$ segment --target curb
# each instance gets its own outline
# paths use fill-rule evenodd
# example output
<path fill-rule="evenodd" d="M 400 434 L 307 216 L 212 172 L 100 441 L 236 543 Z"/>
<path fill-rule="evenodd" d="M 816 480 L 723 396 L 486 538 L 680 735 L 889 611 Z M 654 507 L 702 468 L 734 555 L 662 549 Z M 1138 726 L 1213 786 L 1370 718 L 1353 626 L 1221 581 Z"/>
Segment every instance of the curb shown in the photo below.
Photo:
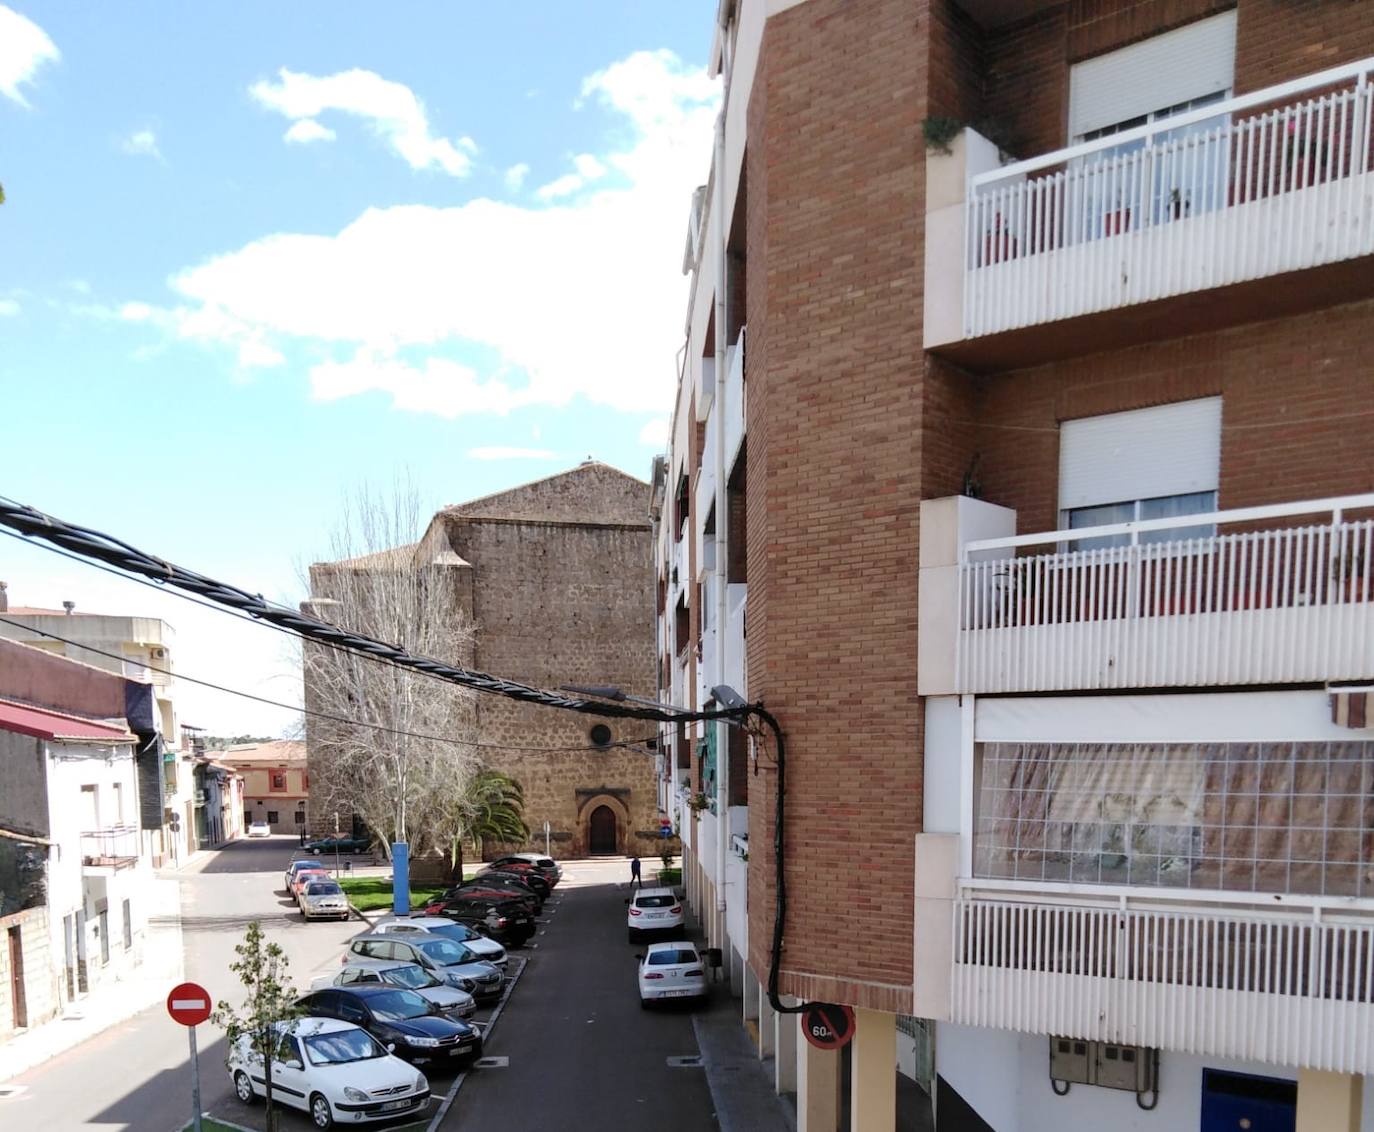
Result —
<path fill-rule="evenodd" d="M 468 1068 L 456 1077 L 440 1107 L 426 1128 L 426 1132 L 437 1132 L 441 1124 L 459 1093 L 461 1087 L 472 1070 Z M 485 1056 L 488 1037 L 494 1030 L 500 1016 L 529 964 L 527 957 L 519 971 L 508 984 L 501 1000 L 494 1011 L 483 1032 L 483 1053 Z"/>

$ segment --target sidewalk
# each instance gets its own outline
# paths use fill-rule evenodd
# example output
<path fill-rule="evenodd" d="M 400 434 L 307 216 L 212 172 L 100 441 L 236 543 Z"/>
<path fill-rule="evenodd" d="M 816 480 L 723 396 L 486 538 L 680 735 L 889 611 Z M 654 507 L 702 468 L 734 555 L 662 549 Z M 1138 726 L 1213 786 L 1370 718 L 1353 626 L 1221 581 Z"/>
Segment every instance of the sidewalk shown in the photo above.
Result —
<path fill-rule="evenodd" d="M 143 961 L 131 976 L 98 988 L 86 997 L 70 1003 L 62 1014 L 0 1045 L 0 1081 L 11 1079 L 149 1008 L 164 1001 L 169 987 L 183 980 L 184 964 L 181 924 L 180 882 L 161 869 L 151 887 L 153 900 L 143 944 Z"/>
<path fill-rule="evenodd" d="M 718 993 L 711 1010 L 693 1015 L 693 1024 L 721 1132 L 795 1132 L 795 1117 L 791 1108 L 774 1090 L 774 1083 L 768 1068 L 773 1063 L 762 1061 L 740 1019 L 738 999 Z"/>

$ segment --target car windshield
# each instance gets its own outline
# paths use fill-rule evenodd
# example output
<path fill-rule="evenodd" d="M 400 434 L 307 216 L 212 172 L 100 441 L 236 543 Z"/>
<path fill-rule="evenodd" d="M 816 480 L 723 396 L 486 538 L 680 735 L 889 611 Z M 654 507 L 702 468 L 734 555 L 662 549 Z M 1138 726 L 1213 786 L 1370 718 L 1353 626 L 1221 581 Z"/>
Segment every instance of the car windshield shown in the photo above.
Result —
<path fill-rule="evenodd" d="M 466 948 L 448 939 L 438 937 L 431 939 L 409 941 L 428 958 L 441 965 L 451 965 L 469 962 L 469 953 Z"/>
<path fill-rule="evenodd" d="M 674 896 L 669 895 L 638 896 L 635 902 L 637 907 L 644 908 L 662 908 L 672 906 L 675 902 Z"/>
<path fill-rule="evenodd" d="M 368 997 L 368 1004 L 375 1016 L 383 1020 L 394 1021 L 422 1017 L 431 1013 L 430 1005 L 425 999 L 409 990 L 396 990 Z"/>
<path fill-rule="evenodd" d="M 336 1064 L 377 1058 L 387 1056 L 387 1051 L 364 1031 L 354 1028 L 304 1038 L 304 1043 L 310 1062 L 315 1065 Z"/>
<path fill-rule="evenodd" d="M 419 965 L 409 964 L 408 965 L 392 968 L 385 973 L 385 982 L 410 989 L 425 988 L 442 985 L 440 981 L 428 973 Z"/>
<path fill-rule="evenodd" d="M 696 962 L 698 957 L 692 949 L 673 949 L 669 948 L 650 953 L 647 958 L 647 964 L 651 966 L 659 966 L 685 964 Z"/>
<path fill-rule="evenodd" d="M 302 860 L 293 863 L 290 867 L 293 872 L 298 873 L 308 869 L 323 870 L 323 866 L 321 862 L 313 860 Z"/>
<path fill-rule="evenodd" d="M 469 929 L 462 925 L 454 924 L 434 925 L 426 930 L 430 934 L 456 941 L 460 943 L 465 942 L 472 934 Z"/>
<path fill-rule="evenodd" d="M 342 895 L 342 891 L 339 885 L 331 881 L 332 882 L 313 882 L 308 884 L 306 890 L 306 895 L 313 896 Z"/>

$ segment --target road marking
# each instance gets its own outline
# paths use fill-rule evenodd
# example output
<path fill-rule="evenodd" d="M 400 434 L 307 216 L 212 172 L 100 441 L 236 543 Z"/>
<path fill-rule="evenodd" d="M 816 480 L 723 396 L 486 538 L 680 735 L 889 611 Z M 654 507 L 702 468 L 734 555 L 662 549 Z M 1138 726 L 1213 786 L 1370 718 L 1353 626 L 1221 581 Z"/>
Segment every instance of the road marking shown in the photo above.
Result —
<path fill-rule="evenodd" d="M 666 1059 L 668 1067 L 683 1068 L 700 1068 L 704 1067 L 702 1056 L 699 1054 L 694 1055 L 682 1055 L 669 1057 Z"/>
<path fill-rule="evenodd" d="M 509 1057 L 505 1056 L 492 1056 L 480 1058 L 473 1063 L 473 1068 L 481 1068 L 485 1069 L 494 1068 L 505 1068 L 509 1067 Z"/>

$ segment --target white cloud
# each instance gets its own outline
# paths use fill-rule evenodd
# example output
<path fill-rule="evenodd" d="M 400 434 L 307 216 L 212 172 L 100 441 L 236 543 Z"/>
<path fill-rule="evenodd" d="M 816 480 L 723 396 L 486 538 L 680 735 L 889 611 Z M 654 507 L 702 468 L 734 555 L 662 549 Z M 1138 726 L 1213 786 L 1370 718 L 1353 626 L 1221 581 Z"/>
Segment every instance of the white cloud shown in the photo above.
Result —
<path fill-rule="evenodd" d="M 571 195 L 606 174 L 608 168 L 592 154 L 580 154 L 573 159 L 576 172 L 563 175 L 536 190 L 535 196 L 542 201 L 551 201 Z"/>
<path fill-rule="evenodd" d="M 454 418 L 475 413 L 500 414 L 531 405 L 564 406 L 577 396 L 627 412 L 665 412 L 675 384 L 674 354 L 681 340 L 687 286 L 678 269 L 689 194 L 706 176 L 717 100 L 715 85 L 665 51 L 632 56 L 586 80 L 583 95 L 623 121 L 611 123 L 627 143 L 582 163 L 586 172 L 615 171 L 602 184 L 567 201 L 529 207 L 481 198 L 450 208 L 414 205 L 369 209 L 335 235 L 276 233 L 182 271 L 170 280 L 180 304 L 162 313 L 169 334 L 237 349 L 240 364 L 280 364 L 282 350 L 294 342 L 327 359 L 309 370 L 313 395 L 322 401 L 381 391 L 399 408 Z M 318 106 L 289 103 L 304 119 Z"/>
<path fill-rule="evenodd" d="M 495 447 L 481 447 L 468 450 L 467 454 L 470 458 L 487 461 L 510 460 L 551 460 L 556 458 L 556 454 L 552 450 L 497 446 Z"/>
<path fill-rule="evenodd" d="M 590 154 L 581 154 L 574 158 L 574 164 L 578 174 L 588 181 L 594 180 L 604 175 L 606 171 L 605 166 L 594 156 Z"/>
<path fill-rule="evenodd" d="M 302 118 L 291 125 L 284 135 L 284 140 L 289 143 L 297 143 L 306 144 L 318 141 L 332 141 L 336 139 L 337 135 L 335 131 L 321 124 L 313 118 Z"/>
<path fill-rule="evenodd" d="M 666 418 L 656 418 L 644 424 L 638 435 L 638 441 L 642 445 L 658 449 L 665 449 L 668 443 L 670 427 L 669 422 Z"/>
<path fill-rule="evenodd" d="M 154 131 L 150 129 L 143 129 L 134 132 L 120 140 L 120 149 L 126 154 L 136 156 L 151 156 L 162 161 L 162 157 Z"/>
<path fill-rule="evenodd" d="M 471 138 L 461 137 L 457 143 L 433 135 L 424 105 L 408 86 L 385 79 L 373 72 L 356 69 L 325 76 L 317 76 L 280 69 L 278 82 L 259 81 L 250 88 L 250 95 L 262 105 L 296 122 L 287 132 L 287 141 L 313 140 L 291 135 L 302 121 L 317 119 L 324 111 L 338 111 L 364 119 L 381 138 L 414 169 L 437 168 L 455 177 L 467 176 L 471 168 L 471 156 L 477 149 Z"/>
<path fill-rule="evenodd" d="M 0 93 L 23 106 L 29 105 L 19 89 L 21 83 L 30 82 L 43 62 L 57 62 L 61 56 L 54 43 L 41 27 L 9 8 L 0 4 Z"/>
<path fill-rule="evenodd" d="M 519 163 L 507 169 L 504 175 L 504 182 L 508 190 L 512 192 L 518 192 L 522 187 L 531 167 L 525 163 Z"/>
<path fill-rule="evenodd" d="M 16 301 L 12 299 L 0 299 L 0 317 L 15 317 L 20 313 L 21 309 L 20 304 Z"/>

